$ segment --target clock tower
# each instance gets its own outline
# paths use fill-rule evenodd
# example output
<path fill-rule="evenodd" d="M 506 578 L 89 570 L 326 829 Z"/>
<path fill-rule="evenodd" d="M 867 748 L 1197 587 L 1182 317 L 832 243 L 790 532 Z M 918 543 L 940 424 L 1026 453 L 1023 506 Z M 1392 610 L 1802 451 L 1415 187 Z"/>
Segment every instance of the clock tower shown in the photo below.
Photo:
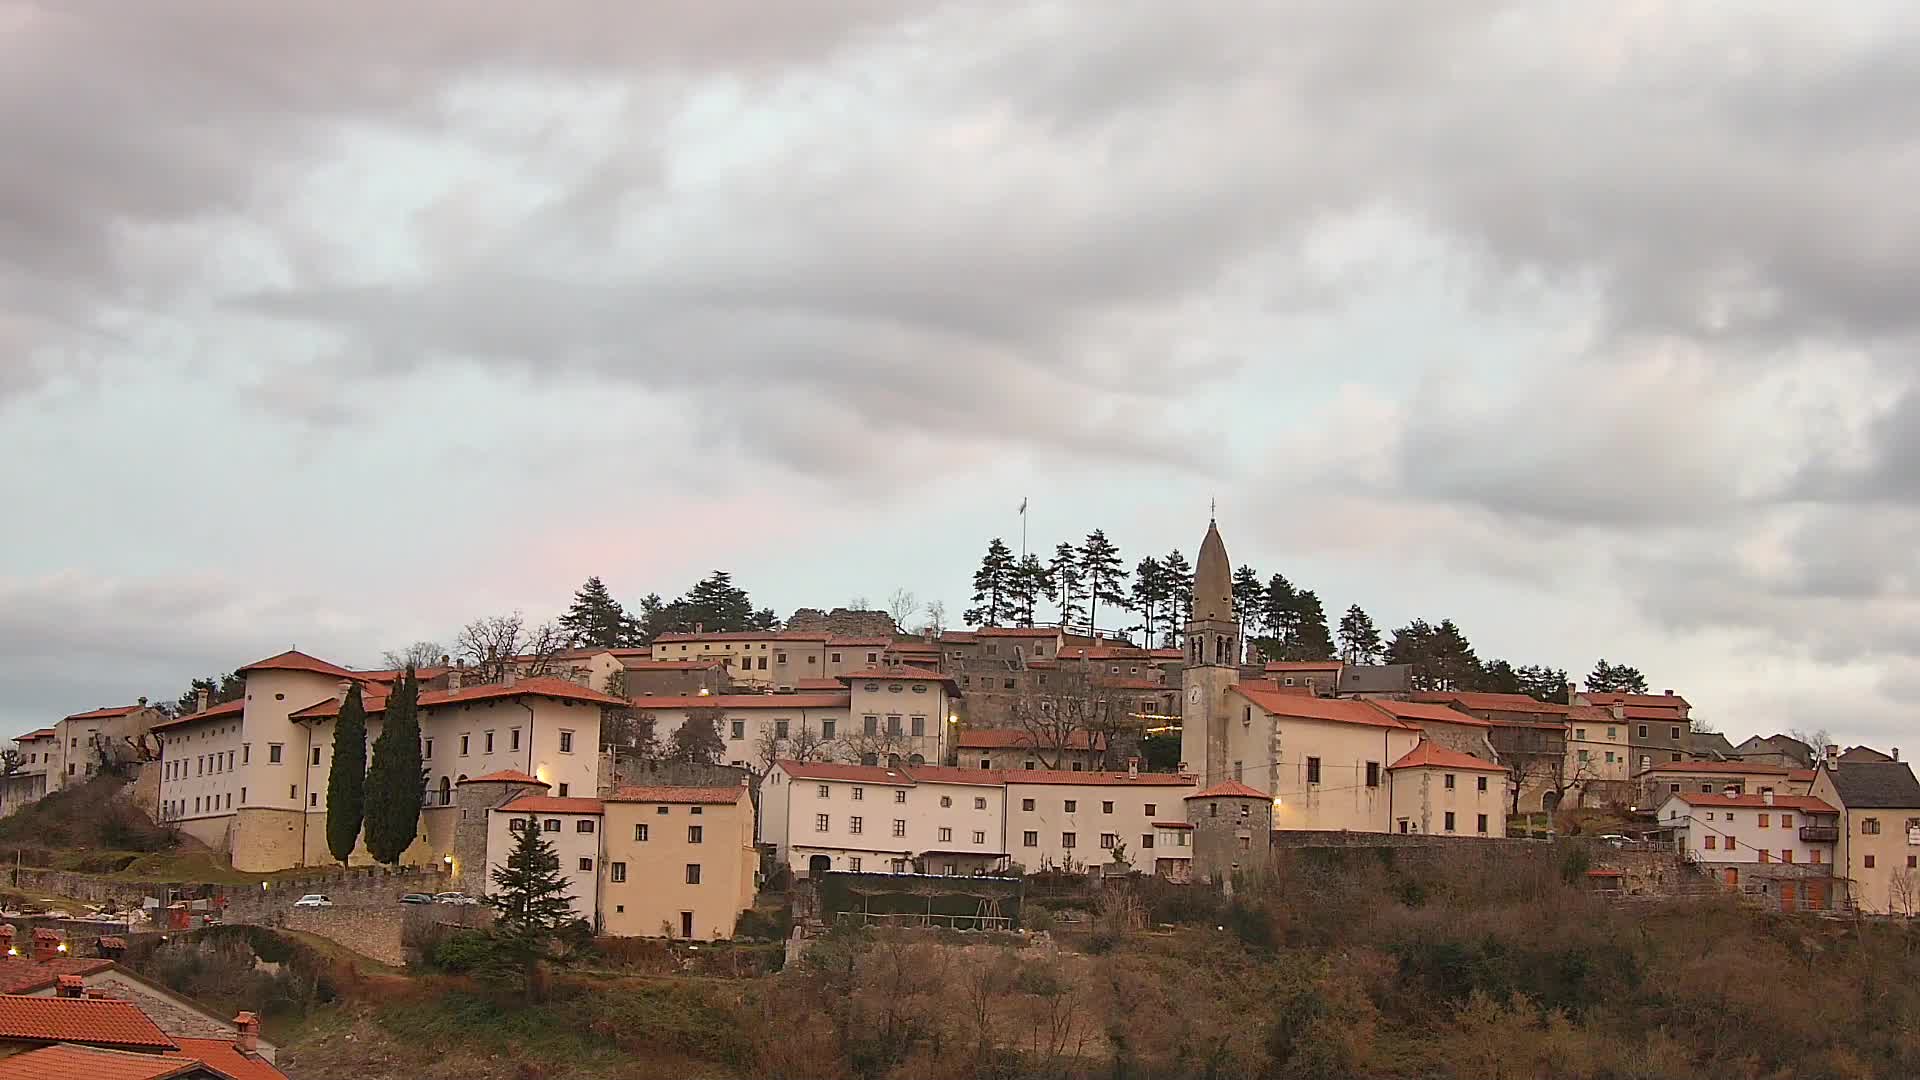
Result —
<path fill-rule="evenodd" d="M 1230 563 L 1215 522 L 1211 520 L 1197 560 L 1190 618 L 1185 627 L 1186 653 L 1182 679 L 1182 759 L 1187 770 L 1199 775 L 1202 789 L 1232 779 L 1228 774 L 1228 688 L 1238 681 L 1242 649 L 1241 628 L 1233 607 Z"/>

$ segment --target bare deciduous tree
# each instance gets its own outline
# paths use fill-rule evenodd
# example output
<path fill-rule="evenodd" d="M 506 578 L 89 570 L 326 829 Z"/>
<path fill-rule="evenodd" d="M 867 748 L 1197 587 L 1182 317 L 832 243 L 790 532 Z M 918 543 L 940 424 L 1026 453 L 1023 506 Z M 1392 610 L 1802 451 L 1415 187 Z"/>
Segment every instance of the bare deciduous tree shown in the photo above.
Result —
<path fill-rule="evenodd" d="M 1027 671 L 1023 686 L 1009 709 L 1014 727 L 1029 735 L 1037 758 L 1047 769 L 1065 769 L 1068 751 L 1090 747 L 1103 753 L 1136 724 L 1119 692 L 1101 687 L 1085 666 L 1070 666 L 1051 671 Z"/>
<path fill-rule="evenodd" d="M 11 747 L 0 749 L 0 776 L 10 776 L 19 771 L 25 764 L 25 757 L 17 748 Z"/>
<path fill-rule="evenodd" d="M 443 657 L 450 655 L 439 642 L 419 640 L 400 649 L 386 651 L 383 655 L 383 663 L 388 669 L 403 670 L 409 667 L 420 669 L 441 665 Z"/>
<path fill-rule="evenodd" d="M 467 624 L 457 638 L 456 655 L 468 667 L 472 680 L 491 683 L 503 682 L 509 668 L 518 676 L 532 677 L 559 673 L 557 655 L 568 647 L 568 635 L 554 622 L 550 621 L 528 630 L 523 613 L 516 611 L 510 614 L 483 617 Z"/>
<path fill-rule="evenodd" d="M 839 740 L 841 757 L 850 763 L 890 766 L 909 763 L 915 750 L 912 740 L 903 733 L 891 731 L 882 725 L 871 733 L 863 731 L 852 732 Z"/>
<path fill-rule="evenodd" d="M 887 610 L 896 628 L 905 630 L 914 616 L 922 609 L 916 595 L 910 590 L 903 588 L 897 588 L 888 597 Z"/>
<path fill-rule="evenodd" d="M 927 603 L 924 607 L 925 617 L 918 631 L 930 640 L 938 638 L 946 629 L 946 614 L 943 602 L 936 600 Z"/>
<path fill-rule="evenodd" d="M 1889 883 L 1889 911 L 1906 916 L 1911 917 L 1920 909 L 1920 875 L 1911 869 L 1902 869 L 1893 875 Z"/>
<path fill-rule="evenodd" d="M 764 778 L 776 762 L 782 759 L 801 762 L 822 761 L 827 759 L 829 744 L 810 722 L 802 721 L 798 730 L 783 738 L 778 735 L 776 727 L 764 727 L 755 741 L 754 751 L 760 777 Z"/>

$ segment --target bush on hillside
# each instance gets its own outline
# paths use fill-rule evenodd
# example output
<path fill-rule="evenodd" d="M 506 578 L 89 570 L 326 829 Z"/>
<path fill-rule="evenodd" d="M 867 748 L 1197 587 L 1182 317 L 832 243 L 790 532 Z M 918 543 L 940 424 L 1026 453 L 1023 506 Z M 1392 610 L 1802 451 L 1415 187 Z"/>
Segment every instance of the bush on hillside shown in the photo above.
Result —
<path fill-rule="evenodd" d="M 156 852 L 170 850 L 179 845 L 179 834 L 172 826 L 159 824 L 121 794 L 126 782 L 108 775 L 98 775 L 77 786 L 66 788 L 24 805 L 0 820 L 0 844 L 28 850 L 65 849 L 100 849 L 123 852 Z"/>

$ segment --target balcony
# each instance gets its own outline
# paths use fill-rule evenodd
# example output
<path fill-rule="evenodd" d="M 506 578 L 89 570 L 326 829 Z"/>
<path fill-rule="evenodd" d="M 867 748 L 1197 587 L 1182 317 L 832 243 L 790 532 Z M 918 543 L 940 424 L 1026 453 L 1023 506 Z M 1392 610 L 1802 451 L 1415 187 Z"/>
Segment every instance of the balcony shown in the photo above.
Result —
<path fill-rule="evenodd" d="M 1839 833 L 1838 826 L 1800 826 L 1799 837 L 1802 842 L 1809 843 L 1828 843 L 1837 842 Z"/>

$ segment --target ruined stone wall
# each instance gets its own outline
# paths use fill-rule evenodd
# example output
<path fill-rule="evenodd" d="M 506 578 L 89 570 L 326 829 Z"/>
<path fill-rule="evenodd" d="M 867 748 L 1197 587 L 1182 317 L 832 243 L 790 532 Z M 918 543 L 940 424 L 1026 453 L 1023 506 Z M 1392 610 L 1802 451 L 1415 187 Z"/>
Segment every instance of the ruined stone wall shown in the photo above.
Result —
<path fill-rule="evenodd" d="M 842 607 L 837 607 L 827 612 L 810 608 L 797 609 L 784 625 L 785 631 L 801 633 L 824 633 L 844 637 L 891 637 L 900 631 L 888 612 L 873 610 L 853 610 Z"/>

